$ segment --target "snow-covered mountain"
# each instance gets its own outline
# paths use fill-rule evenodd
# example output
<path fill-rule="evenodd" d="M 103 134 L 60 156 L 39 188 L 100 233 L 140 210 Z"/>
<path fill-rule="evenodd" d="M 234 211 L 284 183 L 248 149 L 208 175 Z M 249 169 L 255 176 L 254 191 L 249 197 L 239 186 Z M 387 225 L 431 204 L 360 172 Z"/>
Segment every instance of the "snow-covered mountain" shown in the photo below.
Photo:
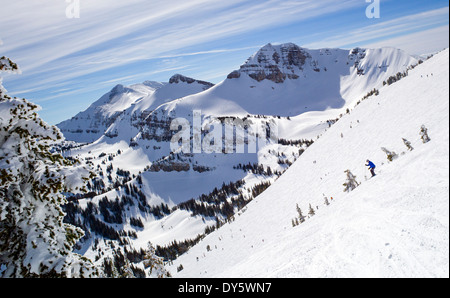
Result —
<path fill-rule="evenodd" d="M 291 43 L 277 45 L 267 44 L 251 57 L 237 70 L 231 72 L 224 81 L 216 86 L 210 83 L 189 78 L 177 74 L 170 78 L 169 83 L 147 82 L 126 87 L 119 84 L 93 104 L 85 111 L 57 125 L 69 140 L 80 142 L 92 142 L 101 137 L 115 120 L 128 108 L 135 116 L 139 113 L 148 114 L 162 104 L 170 102 L 169 108 L 173 110 L 173 105 L 184 106 L 191 112 L 195 108 L 201 109 L 206 114 L 217 116 L 225 116 L 255 114 L 279 116 L 297 116 L 309 111 L 324 111 L 330 109 L 338 109 L 352 104 L 372 89 L 381 87 L 383 81 L 417 63 L 417 59 L 403 51 L 394 48 L 368 49 L 355 48 L 351 50 L 331 49 L 308 50 Z M 183 101 L 172 101 L 182 97 Z"/>
<path fill-rule="evenodd" d="M 279 45 L 266 45 L 223 81 L 216 85 L 178 75 L 173 76 L 168 83 L 147 82 L 126 87 L 119 84 L 85 111 L 58 125 L 68 140 L 79 142 L 93 142 L 87 145 L 71 144 L 62 151 L 65 156 L 83 160 L 96 170 L 97 177 L 88 183 L 89 194 L 81 198 L 73 198 L 66 210 L 68 222 L 82 227 L 89 232 L 77 251 L 102 264 L 106 256 L 116 254 L 118 248 L 105 240 L 111 239 L 123 242 L 119 249 L 130 251 L 146 247 L 148 240 L 159 247 L 158 253 L 171 260 L 213 230 L 228 221 L 272 183 L 311 146 L 318 136 L 326 134 L 330 127 L 357 105 L 363 99 L 406 75 L 419 61 L 402 51 L 395 49 L 354 49 L 350 50 L 330 49 L 314 50 L 304 49 L 290 43 Z M 190 133 L 194 134 L 195 123 L 202 125 L 198 137 L 204 140 L 214 134 L 213 145 L 219 145 L 219 150 L 213 152 L 187 153 L 171 148 L 171 141 L 177 132 L 171 125 L 175 119 L 185 119 L 190 127 Z M 257 133 L 251 133 L 241 141 L 246 145 L 275 127 L 278 133 L 275 140 L 257 148 L 257 153 L 237 153 L 237 144 L 233 144 L 231 153 L 221 146 L 228 141 L 238 141 L 238 131 L 223 135 L 225 124 L 238 120 L 262 130 Z M 190 148 L 195 148 L 196 136 L 189 139 Z"/>
<path fill-rule="evenodd" d="M 449 50 L 447 49 L 410 71 L 407 76 L 397 82 L 380 88 L 379 93 L 363 100 L 322 135 L 273 185 L 251 202 L 228 224 L 208 235 L 170 266 L 172 274 L 176 277 L 405 277 L 449 277 L 449 271 L 449 68 Z M 343 191 L 347 178 L 345 170 L 351 170 L 360 186 L 349 193 Z M 376 176 L 371 178 L 365 166 L 367 158 L 376 164 Z M 297 226 L 294 219 L 299 218 L 297 205 L 307 220 Z M 430 141 L 423 143 L 421 126 L 426 127 Z M 390 162 L 382 147 L 397 154 Z M 309 215 L 310 206 L 316 215 Z"/>
<path fill-rule="evenodd" d="M 140 84 L 135 84 L 127 87 L 120 84 L 116 85 L 112 90 L 104 95 L 90 106 L 87 110 L 79 113 L 71 119 L 64 121 L 57 125 L 65 135 L 66 139 L 77 142 L 88 143 L 95 141 L 105 134 L 110 125 L 112 124 L 126 111 L 135 115 L 140 114 L 153 109 L 166 102 L 185 96 L 203 91 L 213 86 L 212 83 L 196 80 L 177 74 L 170 78 L 169 83 L 163 83 L 151 81 L 146 81 Z"/>
<path fill-rule="evenodd" d="M 371 89 L 381 87 L 385 80 L 398 72 L 402 72 L 412 65 L 417 64 L 418 60 L 401 50 L 391 48 L 373 49 L 366 49 L 356 48 L 351 50 L 331 49 L 308 50 L 291 43 L 278 45 L 267 44 L 246 61 L 239 69 L 230 73 L 225 80 L 206 92 L 189 96 L 181 101 L 169 103 L 170 109 L 175 104 L 189 110 L 193 107 L 201 108 L 207 115 L 240 115 L 253 114 L 289 116 L 296 116 L 309 111 L 324 111 L 330 109 L 338 109 L 353 104 Z"/>

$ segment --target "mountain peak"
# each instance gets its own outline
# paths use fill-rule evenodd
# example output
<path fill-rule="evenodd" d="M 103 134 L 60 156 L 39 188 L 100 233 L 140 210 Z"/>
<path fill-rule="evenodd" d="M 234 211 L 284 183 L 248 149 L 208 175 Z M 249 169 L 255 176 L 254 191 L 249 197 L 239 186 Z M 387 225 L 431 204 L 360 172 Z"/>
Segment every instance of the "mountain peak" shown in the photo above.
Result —
<path fill-rule="evenodd" d="M 239 78 L 241 73 L 245 73 L 255 80 L 259 82 L 266 79 L 278 83 L 282 83 L 287 79 L 296 79 L 300 76 L 297 73 L 303 69 L 303 66 L 308 58 L 312 56 L 304 49 L 292 43 L 286 43 L 278 45 L 274 45 L 268 43 L 246 61 L 240 68 L 240 70 L 232 72 L 228 75 L 228 79 Z"/>
<path fill-rule="evenodd" d="M 117 84 L 116 86 L 112 88 L 110 92 L 115 94 L 116 93 L 120 93 L 124 92 L 125 87 L 123 87 L 125 86 L 121 84 Z"/>

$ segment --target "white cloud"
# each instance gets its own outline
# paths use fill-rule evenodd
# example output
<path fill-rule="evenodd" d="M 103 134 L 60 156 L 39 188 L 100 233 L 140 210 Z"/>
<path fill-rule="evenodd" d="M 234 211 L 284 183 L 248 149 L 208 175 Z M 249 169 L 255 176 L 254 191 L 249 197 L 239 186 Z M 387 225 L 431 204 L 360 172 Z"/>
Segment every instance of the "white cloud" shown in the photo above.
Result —
<path fill-rule="evenodd" d="M 353 29 L 319 41 L 305 45 L 307 47 L 313 48 L 330 47 L 346 47 L 350 45 L 369 43 L 374 43 L 378 40 L 383 39 L 390 39 L 396 36 L 400 36 L 414 32 L 426 30 L 431 27 L 442 26 L 442 23 L 447 22 L 448 24 L 449 7 L 446 7 L 406 16 L 387 21 L 383 21 L 382 18 L 376 24 L 367 26 L 361 28 Z"/>
<path fill-rule="evenodd" d="M 363 45 L 363 47 L 370 48 L 389 47 L 393 47 L 402 49 L 411 54 L 418 55 L 422 55 L 431 54 L 441 50 L 449 47 L 449 26 L 448 25 L 435 28 L 394 38 L 385 40 L 379 42 Z"/>

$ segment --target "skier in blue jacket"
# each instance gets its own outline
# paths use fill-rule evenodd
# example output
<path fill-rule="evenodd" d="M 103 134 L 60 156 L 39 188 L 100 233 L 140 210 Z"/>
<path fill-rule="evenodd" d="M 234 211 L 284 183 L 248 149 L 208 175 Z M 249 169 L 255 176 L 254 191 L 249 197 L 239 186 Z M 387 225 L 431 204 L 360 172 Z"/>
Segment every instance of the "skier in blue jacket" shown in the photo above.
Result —
<path fill-rule="evenodd" d="M 374 163 L 369 160 L 366 160 L 367 164 L 365 165 L 368 166 L 370 171 L 372 175 L 373 178 L 376 175 L 374 171 L 375 167 L 376 167 Z"/>

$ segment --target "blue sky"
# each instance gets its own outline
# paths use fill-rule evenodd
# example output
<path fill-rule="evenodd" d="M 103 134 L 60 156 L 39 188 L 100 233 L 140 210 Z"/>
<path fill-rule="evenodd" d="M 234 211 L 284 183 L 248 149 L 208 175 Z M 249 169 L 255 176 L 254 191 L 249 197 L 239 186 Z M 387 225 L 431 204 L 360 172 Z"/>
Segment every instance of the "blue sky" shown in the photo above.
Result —
<path fill-rule="evenodd" d="M 18 64 L 22 71 L 20 75 L 3 75 L 3 84 L 11 95 L 26 98 L 41 106 L 40 116 L 50 124 L 56 124 L 83 110 L 118 83 L 129 85 L 147 80 L 166 81 L 176 72 L 199 79 L 218 83 L 262 46 L 268 43 L 292 42 L 307 48 L 329 48 L 376 47 L 390 46 L 403 49 L 412 54 L 428 54 L 448 47 L 449 21 L 449 2 L 438 0 L 380 0 L 380 18 L 367 18 L 366 9 L 370 4 L 363 0 L 129 0 L 80 0 L 80 18 L 67 18 L 66 11 L 70 0 L 1 0 L 2 16 L 0 20 L 0 56 L 6 55 Z"/>

